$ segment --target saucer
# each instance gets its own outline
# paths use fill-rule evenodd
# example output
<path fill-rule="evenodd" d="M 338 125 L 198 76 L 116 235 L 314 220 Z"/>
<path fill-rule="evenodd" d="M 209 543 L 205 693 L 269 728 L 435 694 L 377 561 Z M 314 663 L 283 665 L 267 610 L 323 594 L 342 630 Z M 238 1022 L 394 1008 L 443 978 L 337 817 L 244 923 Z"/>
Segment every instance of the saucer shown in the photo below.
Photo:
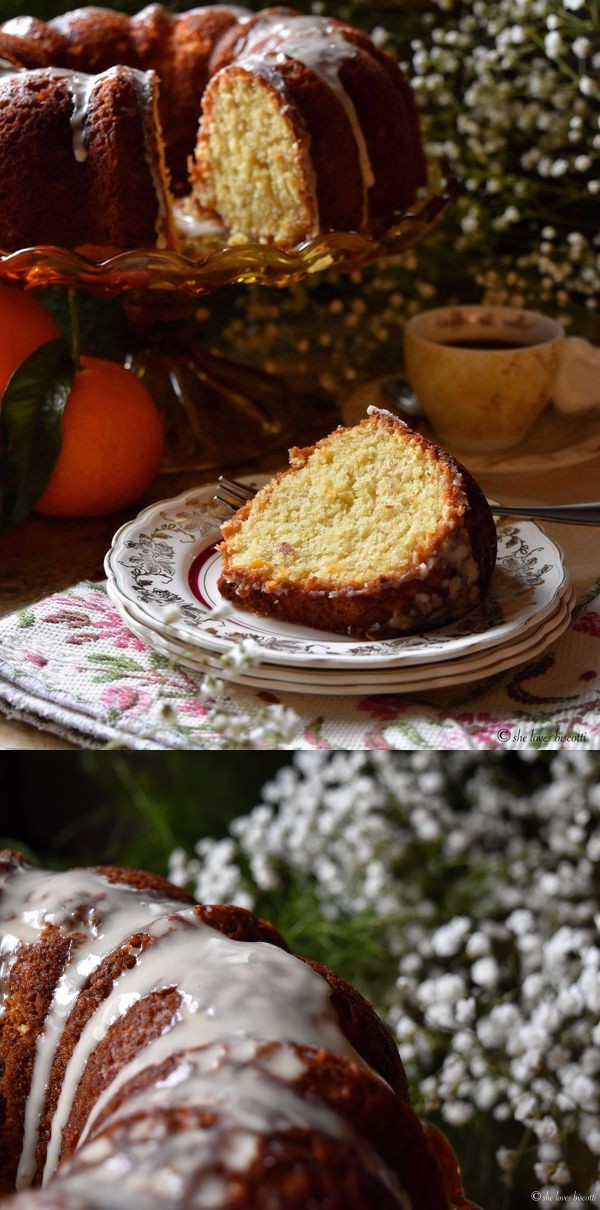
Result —
<path fill-rule="evenodd" d="M 491 470 L 498 473 L 535 472 L 578 465 L 594 458 L 600 453 L 600 409 L 579 414 L 561 414 L 551 404 L 546 408 L 520 443 L 507 450 L 491 451 L 461 450 L 460 445 L 439 438 L 426 417 L 419 413 L 412 417 L 394 405 L 393 397 L 385 392 L 385 384 L 396 380 L 391 375 L 368 382 L 351 394 L 342 405 L 342 420 L 345 425 L 354 425 L 364 418 L 369 404 L 385 408 L 407 422 L 428 439 L 439 443 L 475 474 Z"/>

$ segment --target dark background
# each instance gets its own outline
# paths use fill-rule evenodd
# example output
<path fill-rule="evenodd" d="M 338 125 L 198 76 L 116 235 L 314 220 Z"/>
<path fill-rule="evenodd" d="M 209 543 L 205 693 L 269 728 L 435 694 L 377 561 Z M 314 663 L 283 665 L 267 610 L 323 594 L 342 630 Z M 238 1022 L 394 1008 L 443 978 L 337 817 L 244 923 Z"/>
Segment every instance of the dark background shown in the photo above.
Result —
<path fill-rule="evenodd" d="M 377 19 L 377 14 L 389 14 L 390 9 L 401 13 L 422 11 L 426 8 L 436 8 L 423 0 L 395 0 L 391 2 L 372 3 L 368 0 L 342 0 L 342 3 L 328 3 L 327 10 L 345 15 L 351 15 L 355 23 L 363 13 L 372 26 Z M 33 14 L 46 20 L 80 6 L 73 0 L 0 0 L 0 20 L 6 20 L 15 16 Z M 103 0 L 97 7 L 112 8 L 132 14 L 144 7 L 143 0 Z M 163 6 L 173 12 L 185 11 L 198 6 L 198 0 L 171 0 Z M 272 6 L 272 0 L 244 0 L 244 7 L 259 9 Z M 310 0 L 294 0 L 288 7 L 310 11 Z"/>
<path fill-rule="evenodd" d="M 230 820 L 251 810 L 260 800 L 260 789 L 279 767 L 290 762 L 288 753 L 146 754 L 0 753 L 0 847 L 17 847 L 46 865 L 102 862 L 137 865 L 164 873 L 166 854 L 178 844 L 192 848 L 200 835 L 224 835 Z"/>

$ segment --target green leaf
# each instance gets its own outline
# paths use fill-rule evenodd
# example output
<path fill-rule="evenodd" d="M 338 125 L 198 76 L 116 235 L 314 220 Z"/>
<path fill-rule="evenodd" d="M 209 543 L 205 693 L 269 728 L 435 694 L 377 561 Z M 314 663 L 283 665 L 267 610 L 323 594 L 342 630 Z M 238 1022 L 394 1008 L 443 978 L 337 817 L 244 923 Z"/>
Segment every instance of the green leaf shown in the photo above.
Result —
<path fill-rule="evenodd" d="M 118 673 L 135 672 L 143 672 L 143 667 L 139 662 L 127 656 L 111 656 L 105 653 L 94 652 L 87 655 L 87 662 L 106 666 L 108 669 L 113 670 Z"/>
<path fill-rule="evenodd" d="M 9 380 L 0 407 L 0 533 L 25 517 L 45 490 L 61 450 L 61 424 L 64 408 L 70 393 L 76 368 L 67 341 L 61 337 L 39 347 L 20 365 Z"/>
<path fill-rule="evenodd" d="M 18 612 L 18 624 L 20 628 L 29 628 L 35 624 L 35 616 L 32 610 L 27 609 L 23 609 Z"/>

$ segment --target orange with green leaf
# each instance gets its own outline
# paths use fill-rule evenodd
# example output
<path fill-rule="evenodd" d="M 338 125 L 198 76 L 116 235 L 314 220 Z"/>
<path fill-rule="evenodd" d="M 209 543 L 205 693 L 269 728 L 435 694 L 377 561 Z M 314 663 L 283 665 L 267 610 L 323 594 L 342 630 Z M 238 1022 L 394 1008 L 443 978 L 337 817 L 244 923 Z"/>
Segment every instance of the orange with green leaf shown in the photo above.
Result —
<path fill-rule="evenodd" d="M 61 333 L 52 316 L 32 295 L 14 287 L 0 285 L 0 398 L 4 392 L 10 378 L 24 360 L 40 346 L 59 337 Z"/>
<path fill-rule="evenodd" d="M 0 291 L 0 390 L 4 391 L 0 405 L 0 530 L 7 530 L 33 510 L 55 517 L 85 517 L 109 514 L 135 501 L 149 489 L 161 461 L 164 439 L 163 426 L 154 401 L 139 379 L 118 363 L 79 355 L 76 315 L 72 306 L 72 348 L 62 335 L 50 314 L 32 297 L 15 288 L 1 286 Z"/>

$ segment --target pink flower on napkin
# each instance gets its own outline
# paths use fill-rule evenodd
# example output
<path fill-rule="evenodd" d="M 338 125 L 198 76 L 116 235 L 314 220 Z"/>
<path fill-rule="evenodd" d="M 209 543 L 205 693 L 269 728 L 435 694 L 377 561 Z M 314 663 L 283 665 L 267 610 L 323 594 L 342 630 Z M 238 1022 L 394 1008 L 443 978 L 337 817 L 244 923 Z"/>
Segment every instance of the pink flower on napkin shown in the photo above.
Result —
<path fill-rule="evenodd" d="M 145 651 L 144 644 L 125 626 L 122 617 L 103 591 L 92 590 L 85 596 L 62 597 L 58 596 L 53 599 L 54 611 L 40 615 L 45 624 L 64 625 L 69 632 L 63 642 L 72 646 L 79 646 L 108 639 L 117 648 L 134 650 L 140 652 Z"/>
<path fill-rule="evenodd" d="M 100 700 L 106 705 L 123 713 L 136 707 L 144 708 L 149 702 L 149 695 L 136 689 L 126 686 L 110 685 L 101 692 Z"/>
<path fill-rule="evenodd" d="M 393 721 L 408 710 L 409 704 L 406 699 L 400 696 L 374 696 L 361 697 L 357 704 L 358 709 L 381 721 Z"/>
<path fill-rule="evenodd" d="M 48 659 L 40 653 L 23 648 L 22 653 L 26 660 L 41 668 L 45 667 L 48 663 Z"/>
<path fill-rule="evenodd" d="M 580 616 L 573 625 L 573 630 L 586 633 L 591 637 L 600 638 L 600 613 L 592 608 L 589 608 L 584 610 Z"/>
<path fill-rule="evenodd" d="M 178 712 L 193 717 L 200 717 L 205 716 L 208 712 L 209 708 L 206 703 L 198 698 L 189 698 L 177 703 L 176 708 Z"/>
<path fill-rule="evenodd" d="M 70 628 L 85 627 L 89 625 L 89 616 L 79 611 L 71 609 L 58 609 L 60 610 L 45 615 L 42 619 L 45 623 L 58 625 L 65 624 Z"/>

